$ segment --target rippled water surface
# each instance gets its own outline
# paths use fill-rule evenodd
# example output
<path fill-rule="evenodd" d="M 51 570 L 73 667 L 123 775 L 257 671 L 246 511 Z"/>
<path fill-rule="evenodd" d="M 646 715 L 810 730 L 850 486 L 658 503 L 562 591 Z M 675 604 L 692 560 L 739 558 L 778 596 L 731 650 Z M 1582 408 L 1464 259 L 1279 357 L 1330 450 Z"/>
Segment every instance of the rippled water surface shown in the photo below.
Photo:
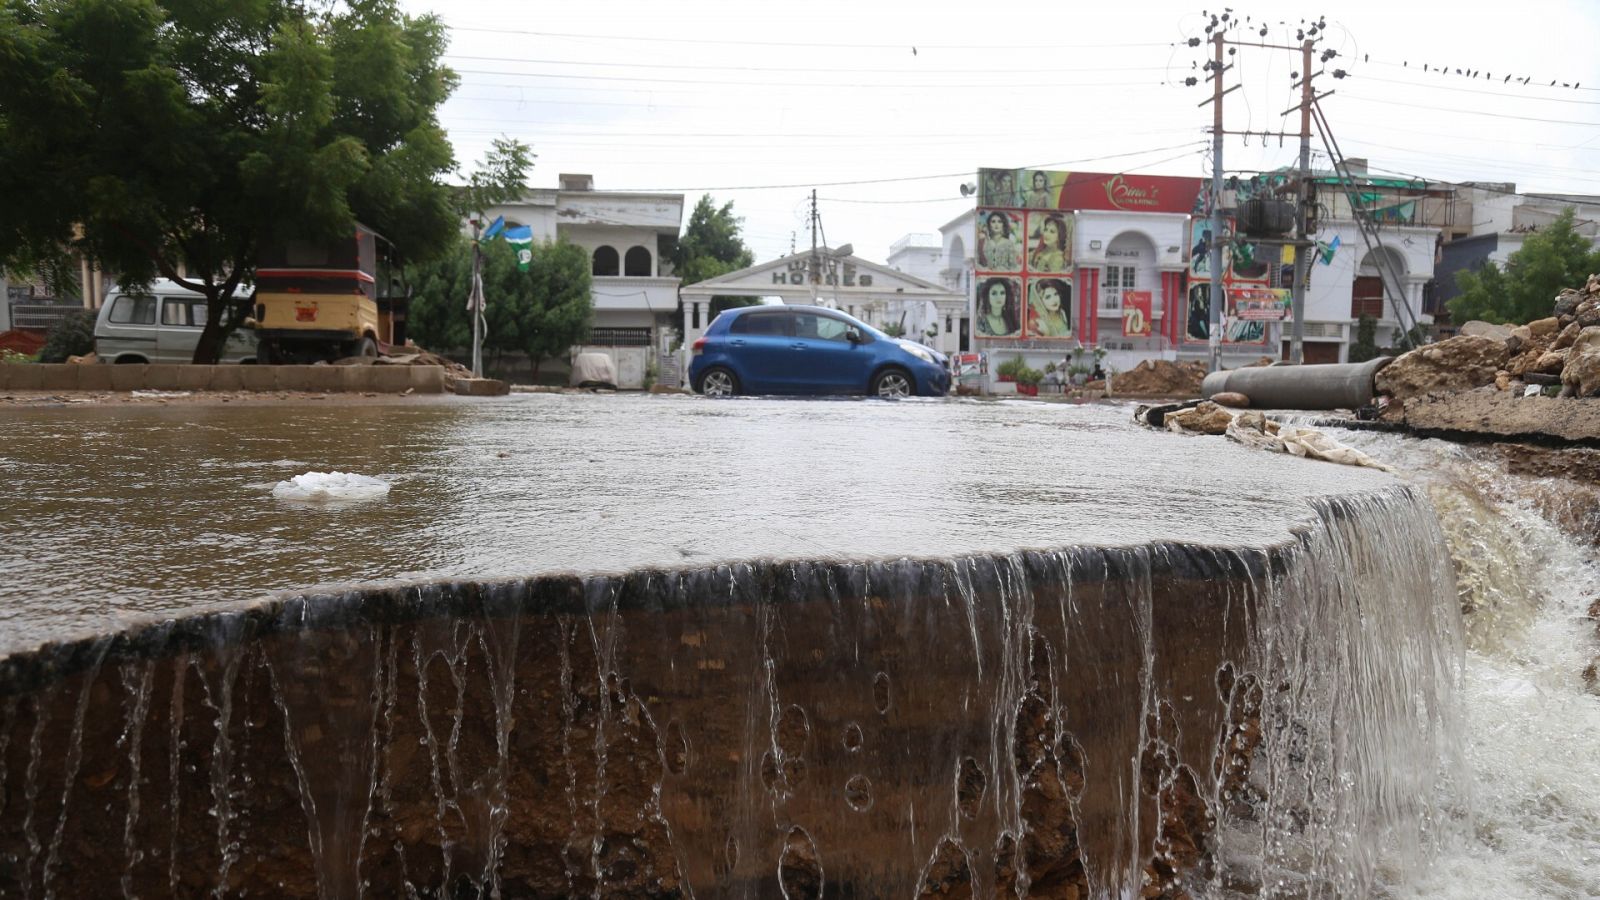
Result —
<path fill-rule="evenodd" d="M 0 511 L 0 654 L 181 609 L 313 586 L 398 579 L 484 578 L 561 571 L 597 572 L 764 557 L 936 556 L 1084 544 L 1121 545 L 1160 540 L 1239 545 L 1278 542 L 1309 513 L 1307 499 L 1393 483 L 1380 473 L 1245 450 L 1223 440 L 1151 432 L 1131 424 L 1129 407 L 947 400 L 928 402 L 724 400 L 669 396 L 519 395 L 497 400 L 347 407 L 334 400 L 291 405 L 119 405 L 0 409 L 7 438 L 0 455 L 8 496 Z M 275 500 L 272 486 L 299 473 L 333 470 L 376 476 L 394 485 L 384 499 L 322 506 Z"/>

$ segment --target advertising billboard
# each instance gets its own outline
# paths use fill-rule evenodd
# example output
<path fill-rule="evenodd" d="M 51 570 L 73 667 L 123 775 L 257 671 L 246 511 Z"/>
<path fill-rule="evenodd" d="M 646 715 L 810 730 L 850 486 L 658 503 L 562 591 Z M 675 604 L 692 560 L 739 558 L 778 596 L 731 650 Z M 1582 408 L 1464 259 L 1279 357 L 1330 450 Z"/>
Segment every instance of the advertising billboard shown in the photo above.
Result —
<path fill-rule="evenodd" d="M 1153 297 L 1150 291 L 1130 291 L 1122 291 L 1122 334 L 1126 337 L 1148 337 L 1152 334 L 1153 306 Z"/>
<path fill-rule="evenodd" d="M 1268 321 L 1282 320 L 1288 309 L 1288 291 L 1271 287 L 1270 280 L 1277 265 L 1278 247 L 1234 239 L 1234 221 L 1226 218 L 1220 247 L 1223 273 L 1224 323 L 1223 344 L 1266 344 Z M 1210 252 L 1214 237 L 1210 219 L 1197 219 L 1191 222 L 1189 281 L 1184 339 L 1191 342 L 1207 342 L 1209 338 Z"/>

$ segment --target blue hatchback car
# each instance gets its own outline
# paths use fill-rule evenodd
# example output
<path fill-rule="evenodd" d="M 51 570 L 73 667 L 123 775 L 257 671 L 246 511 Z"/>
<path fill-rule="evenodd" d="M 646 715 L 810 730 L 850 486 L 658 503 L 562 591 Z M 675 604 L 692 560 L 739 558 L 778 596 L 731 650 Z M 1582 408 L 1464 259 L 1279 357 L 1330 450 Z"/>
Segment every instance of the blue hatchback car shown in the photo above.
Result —
<path fill-rule="evenodd" d="M 694 344 L 689 381 L 697 392 L 710 396 L 742 394 L 867 394 L 890 398 L 917 395 L 943 396 L 951 386 L 946 356 L 914 342 L 894 338 L 838 310 L 804 306 L 750 306 L 723 311 Z"/>

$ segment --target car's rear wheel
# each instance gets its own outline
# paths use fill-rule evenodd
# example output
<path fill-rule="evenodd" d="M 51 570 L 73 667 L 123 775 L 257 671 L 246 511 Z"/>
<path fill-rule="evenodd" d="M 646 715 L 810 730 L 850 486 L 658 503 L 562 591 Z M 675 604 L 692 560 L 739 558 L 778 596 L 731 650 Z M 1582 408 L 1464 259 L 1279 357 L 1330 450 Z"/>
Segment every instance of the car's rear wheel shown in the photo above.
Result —
<path fill-rule="evenodd" d="M 915 385 L 909 373 L 902 369 L 896 368 L 888 368 L 878 373 L 873 380 L 871 393 L 882 398 L 900 398 L 912 396 L 915 392 Z"/>
<path fill-rule="evenodd" d="M 732 396 L 738 393 L 738 381 L 736 376 L 728 369 L 718 367 L 709 369 L 701 375 L 699 388 L 699 392 L 706 396 Z"/>

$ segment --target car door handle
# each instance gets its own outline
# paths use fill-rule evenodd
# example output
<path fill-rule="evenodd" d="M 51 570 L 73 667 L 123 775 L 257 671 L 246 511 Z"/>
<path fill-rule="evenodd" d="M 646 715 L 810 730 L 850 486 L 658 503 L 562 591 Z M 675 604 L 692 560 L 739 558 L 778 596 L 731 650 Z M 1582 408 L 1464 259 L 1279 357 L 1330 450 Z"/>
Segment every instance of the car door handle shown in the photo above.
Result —
<path fill-rule="evenodd" d="M 806 349 L 806 344 L 802 342 L 794 342 L 789 345 L 791 349 L 802 350 Z"/>
<path fill-rule="evenodd" d="M 741 347 L 745 345 L 746 342 L 742 339 L 734 339 L 729 342 L 731 346 Z"/>

